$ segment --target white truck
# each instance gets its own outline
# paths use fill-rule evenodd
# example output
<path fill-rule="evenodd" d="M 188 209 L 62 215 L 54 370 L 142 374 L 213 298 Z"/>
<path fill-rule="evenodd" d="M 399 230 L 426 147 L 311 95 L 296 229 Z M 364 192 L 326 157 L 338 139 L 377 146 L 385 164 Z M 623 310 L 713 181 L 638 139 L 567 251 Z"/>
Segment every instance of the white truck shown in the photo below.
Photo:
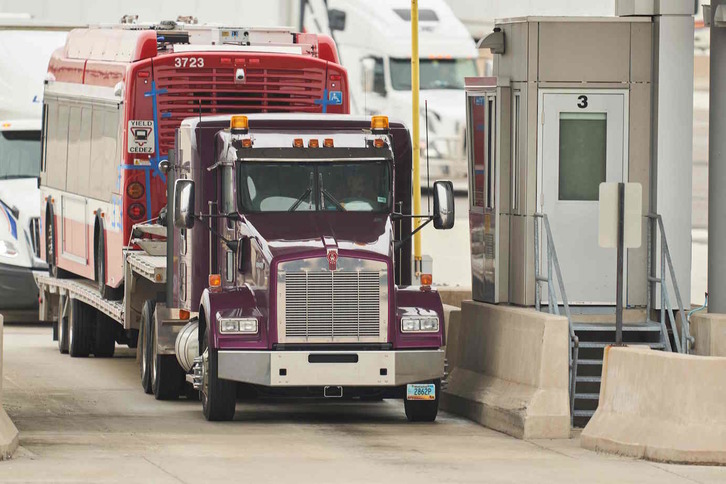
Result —
<path fill-rule="evenodd" d="M 40 259 L 40 211 L 38 183 L 41 155 L 42 96 L 45 74 L 51 53 L 65 42 L 66 32 L 58 27 L 48 27 L 13 18 L 1 18 L 0 23 L 0 306 L 6 319 L 15 321 L 37 319 L 38 291 L 31 271 L 46 268 L 45 262 Z"/>
<path fill-rule="evenodd" d="M 348 70 L 350 82 L 351 110 L 356 113 L 370 115 L 386 113 L 410 126 L 412 120 L 411 87 L 411 17 L 410 0 L 308 0 L 302 23 L 307 31 L 328 33 L 333 36 L 339 50 L 341 62 Z M 443 0 L 420 0 L 419 5 L 420 102 L 422 153 L 422 167 L 425 160 L 425 109 L 428 108 L 428 151 L 431 167 L 431 177 L 444 176 L 455 179 L 466 177 L 464 78 L 478 75 L 476 60 L 478 53 L 470 33 Z M 424 167 L 422 175 L 427 175 Z"/>

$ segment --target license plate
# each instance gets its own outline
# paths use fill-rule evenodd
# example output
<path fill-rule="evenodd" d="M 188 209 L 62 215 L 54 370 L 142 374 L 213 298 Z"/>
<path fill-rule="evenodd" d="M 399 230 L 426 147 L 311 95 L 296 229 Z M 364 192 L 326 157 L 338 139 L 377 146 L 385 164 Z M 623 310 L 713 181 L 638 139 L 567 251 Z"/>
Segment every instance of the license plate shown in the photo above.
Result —
<path fill-rule="evenodd" d="M 434 384 L 407 384 L 407 400 L 436 400 L 436 392 Z"/>

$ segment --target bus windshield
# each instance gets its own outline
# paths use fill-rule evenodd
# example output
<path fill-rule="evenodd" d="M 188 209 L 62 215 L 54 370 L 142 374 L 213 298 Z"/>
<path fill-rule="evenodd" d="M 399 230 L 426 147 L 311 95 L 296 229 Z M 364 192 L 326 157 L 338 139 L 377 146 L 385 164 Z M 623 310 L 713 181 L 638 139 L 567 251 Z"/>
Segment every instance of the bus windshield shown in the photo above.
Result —
<path fill-rule="evenodd" d="M 477 70 L 475 60 L 470 58 L 459 58 L 455 59 L 420 59 L 419 63 L 420 75 L 420 89 L 424 90 L 437 89 L 465 89 L 465 77 L 472 77 L 477 75 Z M 395 90 L 411 91 L 411 59 L 401 59 L 391 58 L 390 63 L 391 86 Z"/>
<path fill-rule="evenodd" d="M 0 131 L 0 180 L 18 178 L 28 178 L 39 177 L 41 152 L 40 131 Z"/>
<path fill-rule="evenodd" d="M 391 188 L 389 163 L 384 162 L 302 162 L 297 163 L 279 162 L 242 162 L 238 167 L 238 196 L 242 213 L 313 211 L 350 211 L 383 213 L 390 210 L 391 202 Z"/>

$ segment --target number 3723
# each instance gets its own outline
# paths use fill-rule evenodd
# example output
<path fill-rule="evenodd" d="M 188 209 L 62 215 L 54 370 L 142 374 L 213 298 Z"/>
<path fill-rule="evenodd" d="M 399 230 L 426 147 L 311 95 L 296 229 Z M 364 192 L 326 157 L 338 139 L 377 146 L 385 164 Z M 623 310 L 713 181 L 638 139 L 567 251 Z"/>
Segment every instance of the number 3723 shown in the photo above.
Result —
<path fill-rule="evenodd" d="M 175 67 L 180 68 L 200 68 L 204 67 L 204 59 L 200 57 L 176 57 L 174 63 Z"/>

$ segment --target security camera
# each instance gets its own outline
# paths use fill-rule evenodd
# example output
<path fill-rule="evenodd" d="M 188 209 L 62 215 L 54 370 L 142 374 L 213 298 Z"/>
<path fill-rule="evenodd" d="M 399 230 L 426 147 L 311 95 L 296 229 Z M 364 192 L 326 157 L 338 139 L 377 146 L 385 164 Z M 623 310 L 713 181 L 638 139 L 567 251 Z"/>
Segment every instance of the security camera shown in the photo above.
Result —
<path fill-rule="evenodd" d="M 246 79 L 245 73 L 244 69 L 240 68 L 238 68 L 235 73 L 235 83 L 244 83 Z"/>

